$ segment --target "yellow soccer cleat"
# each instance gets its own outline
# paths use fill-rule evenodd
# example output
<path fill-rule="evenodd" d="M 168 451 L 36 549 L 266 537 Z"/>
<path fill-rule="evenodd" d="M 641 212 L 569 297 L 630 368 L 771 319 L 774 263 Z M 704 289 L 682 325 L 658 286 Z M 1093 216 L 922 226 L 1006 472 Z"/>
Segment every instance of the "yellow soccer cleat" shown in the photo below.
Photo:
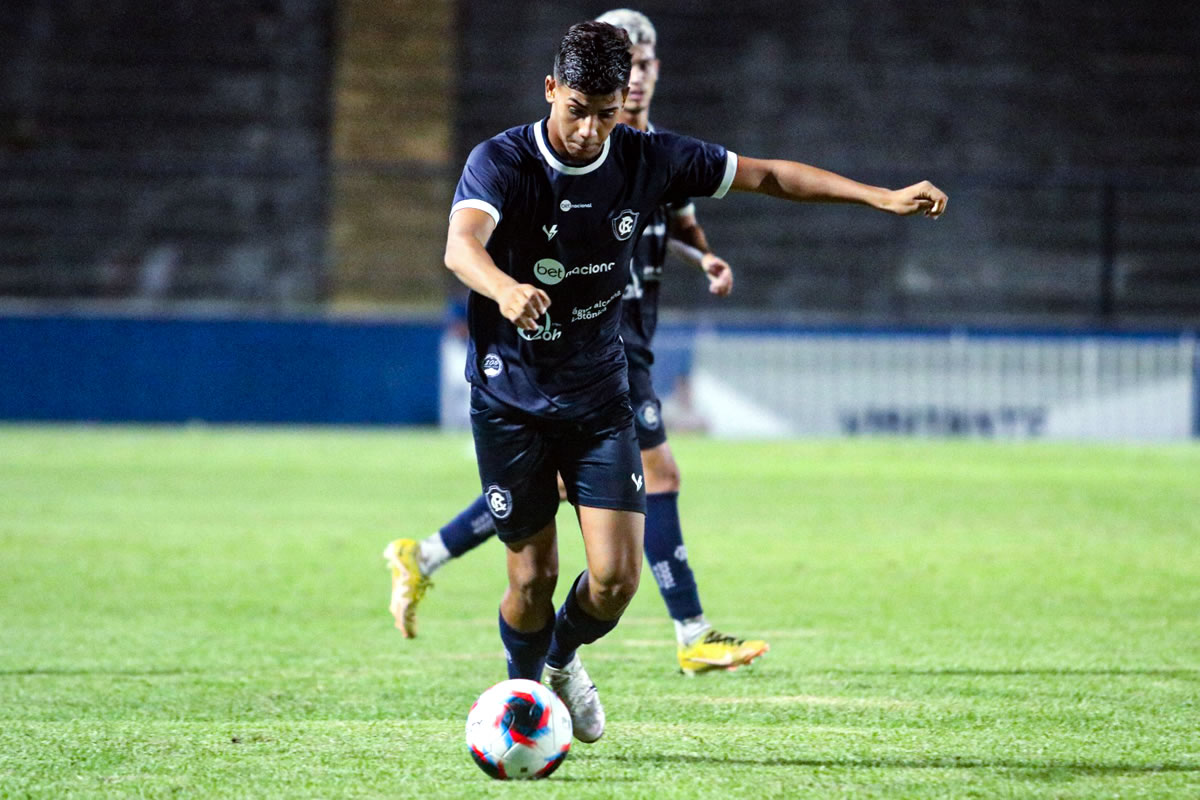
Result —
<path fill-rule="evenodd" d="M 678 658 L 681 671 L 685 674 L 691 676 L 704 672 L 715 670 L 732 671 L 750 663 L 766 653 L 770 647 L 764 640 L 744 640 L 710 629 L 703 637 L 692 644 L 678 647 Z"/>
<path fill-rule="evenodd" d="M 416 608 L 425 594 L 433 585 L 429 578 L 421 572 L 417 558 L 418 542 L 411 539 L 397 539 L 389 544 L 382 553 L 391 570 L 392 576 L 392 591 L 389 609 L 395 619 L 395 627 L 400 630 L 405 638 L 414 638 L 416 634 Z"/>

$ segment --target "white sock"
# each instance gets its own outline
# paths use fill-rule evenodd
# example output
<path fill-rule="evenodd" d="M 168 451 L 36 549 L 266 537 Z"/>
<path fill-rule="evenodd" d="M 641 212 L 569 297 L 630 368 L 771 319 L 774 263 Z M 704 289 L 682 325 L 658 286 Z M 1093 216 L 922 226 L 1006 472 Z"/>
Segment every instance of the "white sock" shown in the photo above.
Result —
<path fill-rule="evenodd" d="M 418 565 L 423 575 L 430 576 L 440 567 L 453 558 L 445 545 L 439 531 L 419 542 L 417 553 L 417 559 Z"/>
<path fill-rule="evenodd" d="M 674 620 L 677 640 L 680 646 L 687 647 L 700 640 L 712 627 L 705 618 L 703 614 L 682 620 Z"/>

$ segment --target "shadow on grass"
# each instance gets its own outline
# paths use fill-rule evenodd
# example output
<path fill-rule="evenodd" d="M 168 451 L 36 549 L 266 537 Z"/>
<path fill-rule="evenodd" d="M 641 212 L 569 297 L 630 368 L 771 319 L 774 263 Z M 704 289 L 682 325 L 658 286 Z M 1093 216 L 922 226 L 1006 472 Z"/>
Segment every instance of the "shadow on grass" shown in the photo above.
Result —
<path fill-rule="evenodd" d="M 688 754 L 646 753 L 637 755 L 627 754 L 599 756 L 608 760 L 658 766 L 674 764 L 713 764 L 767 767 L 775 766 L 792 767 L 913 769 L 990 769 L 1020 771 L 1049 774 L 1068 773 L 1075 775 L 1135 775 L 1159 773 L 1200 773 L 1200 763 L 1189 764 L 1172 762 L 1151 764 L 1111 763 L 1095 763 L 1079 761 L 1027 761 L 1008 759 L 983 759 L 950 757 L 921 759 L 901 758 L 852 759 L 788 758 L 724 758 L 716 759 Z"/>

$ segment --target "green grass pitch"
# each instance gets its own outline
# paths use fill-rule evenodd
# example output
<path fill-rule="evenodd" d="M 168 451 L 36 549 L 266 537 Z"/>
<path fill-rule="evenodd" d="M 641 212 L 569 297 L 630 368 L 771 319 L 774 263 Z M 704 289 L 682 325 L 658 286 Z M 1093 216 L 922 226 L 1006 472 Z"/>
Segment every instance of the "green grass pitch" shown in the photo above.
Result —
<path fill-rule="evenodd" d="M 626 618 L 611 636 L 582 652 L 608 708 L 609 730 L 597 745 L 578 745 L 554 778 L 537 784 L 492 782 L 469 761 L 462 741 L 464 717 L 476 694 L 505 675 L 494 615 L 503 584 L 502 549 L 494 541 L 440 572 L 421 610 L 421 637 L 405 642 L 391 626 L 381 551 L 390 537 L 431 533 L 478 491 L 468 437 L 394 431 L 0 427 L 0 797 L 118 797 L 675 798 L 1200 797 L 1200 448 L 907 441 L 903 440 L 731 443 L 679 436 L 672 440 L 685 477 L 681 502 L 686 538 L 708 616 L 723 630 L 768 637 L 773 650 L 752 669 L 686 679 L 675 672 L 672 630 L 648 571 Z M 560 518 L 563 590 L 583 563 L 575 519 L 565 508 Z"/>

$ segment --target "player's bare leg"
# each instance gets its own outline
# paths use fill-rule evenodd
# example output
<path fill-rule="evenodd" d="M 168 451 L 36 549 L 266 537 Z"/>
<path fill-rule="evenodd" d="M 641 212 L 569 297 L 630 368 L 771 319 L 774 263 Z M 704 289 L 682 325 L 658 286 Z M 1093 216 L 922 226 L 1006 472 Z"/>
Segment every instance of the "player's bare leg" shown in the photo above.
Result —
<path fill-rule="evenodd" d="M 702 614 L 674 620 L 677 634 L 677 655 L 681 671 L 688 675 L 714 670 L 734 670 L 751 663 L 769 650 L 769 645 L 762 639 L 747 640 L 715 630 Z M 658 446 L 641 451 L 649 506 L 654 509 L 654 497 L 678 493 L 681 486 L 681 474 L 668 443 L 664 442 Z"/>
<path fill-rule="evenodd" d="M 587 561 L 586 580 L 577 589 L 577 597 L 584 610 L 598 619 L 611 621 L 619 618 L 632 599 L 639 585 L 643 554 L 644 514 L 633 512 L 580 506 L 577 511 L 584 542 Z"/>
<path fill-rule="evenodd" d="M 579 644 L 593 641 L 612 628 L 633 597 L 639 583 L 642 555 L 643 515 L 639 513 L 579 506 L 577 510 L 587 555 L 587 569 L 578 579 L 558 616 L 554 644 L 546 662 L 547 683 L 563 700 L 571 714 L 576 738 L 584 742 L 593 742 L 602 736 L 605 724 L 605 713 L 596 688 L 583 666 L 576 650 Z M 572 638 L 572 644 L 563 646 L 563 639 Z M 565 654 L 556 650 L 562 645 Z"/>
<path fill-rule="evenodd" d="M 500 612 L 509 626 L 518 631 L 528 633 L 543 630 L 554 616 L 553 594 L 558 580 L 558 555 L 555 523 L 553 520 L 537 534 L 506 546 L 508 585 L 500 603 Z"/>

